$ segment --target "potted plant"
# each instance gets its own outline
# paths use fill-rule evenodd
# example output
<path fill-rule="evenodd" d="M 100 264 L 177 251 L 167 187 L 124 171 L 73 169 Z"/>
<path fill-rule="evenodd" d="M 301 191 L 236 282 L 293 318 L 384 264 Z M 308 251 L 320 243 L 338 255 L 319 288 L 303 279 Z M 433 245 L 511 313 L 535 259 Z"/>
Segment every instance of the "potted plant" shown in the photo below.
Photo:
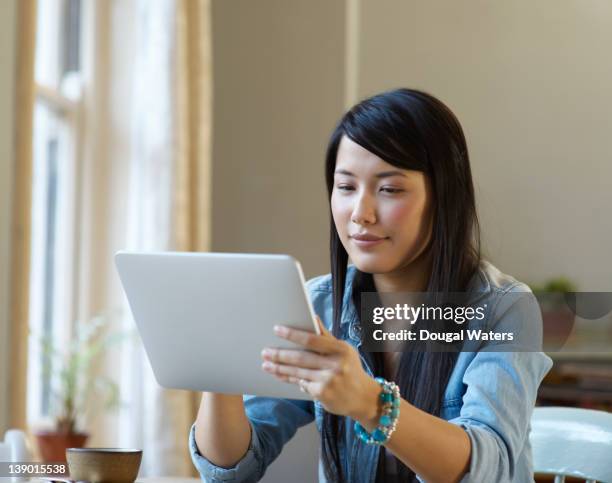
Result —
<path fill-rule="evenodd" d="M 532 290 L 538 301 L 542 312 L 543 328 L 544 349 L 550 351 L 555 351 L 561 349 L 567 340 L 574 326 L 575 315 L 568 303 L 567 294 L 577 291 L 575 284 L 566 277 L 557 277 L 548 280 L 544 284 L 531 286 Z"/>
<path fill-rule="evenodd" d="M 107 348 L 123 338 L 123 334 L 107 332 L 109 316 L 100 315 L 83 324 L 76 323 L 76 334 L 67 347 L 58 347 L 50 337 L 43 337 L 41 341 L 43 354 L 45 359 L 44 374 L 49 378 L 51 387 L 51 397 L 50 406 L 54 421 L 54 429 L 35 432 L 41 458 L 46 462 L 66 462 L 65 449 L 71 447 L 83 447 L 90 435 L 80 429 L 81 422 L 89 412 L 100 409 L 108 409 L 118 406 L 119 402 L 117 384 L 108 378 L 92 374 L 93 370 Z"/>

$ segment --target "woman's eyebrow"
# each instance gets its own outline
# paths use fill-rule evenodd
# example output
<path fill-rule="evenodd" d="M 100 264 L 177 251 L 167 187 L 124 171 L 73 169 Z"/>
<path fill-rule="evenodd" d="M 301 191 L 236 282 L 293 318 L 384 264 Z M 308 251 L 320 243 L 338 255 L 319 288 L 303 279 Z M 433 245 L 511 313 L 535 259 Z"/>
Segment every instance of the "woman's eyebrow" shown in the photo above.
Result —
<path fill-rule="evenodd" d="M 399 176 L 406 177 L 406 176 L 403 172 L 396 170 L 392 170 L 394 171 L 387 171 L 378 173 L 374 176 L 377 178 L 384 178 L 394 176 Z M 343 169 L 339 169 L 335 171 L 335 174 L 341 174 L 354 177 L 355 175 L 351 172 L 347 170 Z"/>

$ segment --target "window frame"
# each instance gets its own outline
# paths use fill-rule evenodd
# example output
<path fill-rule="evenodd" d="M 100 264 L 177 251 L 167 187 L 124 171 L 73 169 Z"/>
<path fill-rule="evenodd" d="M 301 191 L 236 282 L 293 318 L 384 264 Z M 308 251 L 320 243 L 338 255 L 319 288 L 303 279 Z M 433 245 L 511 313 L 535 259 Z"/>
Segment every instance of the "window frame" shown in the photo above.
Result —
<path fill-rule="evenodd" d="M 78 287 L 80 266 L 80 246 L 82 181 L 84 170 L 83 148 L 85 143 L 86 127 L 83 123 L 87 85 L 85 81 L 88 77 L 84 70 L 89 64 L 83 61 L 92 53 L 94 28 L 91 2 L 81 1 L 79 50 L 81 58 L 79 75 L 73 75 L 73 91 L 70 96 L 63 92 L 61 82 L 56 86 L 35 80 L 35 113 L 40 106 L 55 114 L 67 134 L 65 156 L 61 160 L 63 183 L 58 191 L 57 211 L 62 210 L 62 222 L 54 226 L 58 236 L 53 256 L 58 262 L 53 269 L 54 301 L 52 339 L 55 347 L 67 347 L 73 335 L 80 304 Z M 28 344 L 29 354 L 26 420 L 29 427 L 53 427 L 54 419 L 51 414 L 43 414 L 42 372 L 43 354 L 39 337 L 43 332 L 40 304 L 46 288 L 41 284 L 40 265 L 45 260 L 36 244 L 44 244 L 46 237 L 35 239 L 37 233 L 44 230 L 44 226 L 35 226 L 36 203 L 41 203 L 42 192 L 33 185 L 32 196 L 32 228 L 30 282 L 30 336 Z M 37 163 L 33 158 L 33 170 Z M 62 17 L 58 15 L 58 23 Z"/>

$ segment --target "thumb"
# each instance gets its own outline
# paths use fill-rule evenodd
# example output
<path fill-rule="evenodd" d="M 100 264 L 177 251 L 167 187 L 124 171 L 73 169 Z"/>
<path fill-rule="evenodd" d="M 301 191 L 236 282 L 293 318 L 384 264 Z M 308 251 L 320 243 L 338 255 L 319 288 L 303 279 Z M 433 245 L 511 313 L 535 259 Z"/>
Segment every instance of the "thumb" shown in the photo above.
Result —
<path fill-rule="evenodd" d="M 326 328 L 323 323 L 319 317 L 320 316 L 315 316 L 319 329 L 321 335 L 331 337 L 332 335 Z"/>

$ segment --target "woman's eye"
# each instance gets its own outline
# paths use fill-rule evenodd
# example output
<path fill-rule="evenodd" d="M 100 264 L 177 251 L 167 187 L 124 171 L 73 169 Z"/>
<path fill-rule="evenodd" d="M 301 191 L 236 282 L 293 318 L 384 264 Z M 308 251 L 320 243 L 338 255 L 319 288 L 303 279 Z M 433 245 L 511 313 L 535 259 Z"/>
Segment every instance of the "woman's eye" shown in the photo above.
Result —
<path fill-rule="evenodd" d="M 385 187 L 381 188 L 381 190 L 387 193 L 399 193 L 403 191 L 402 189 L 389 187 Z"/>
<path fill-rule="evenodd" d="M 349 185 L 338 185 L 337 188 L 338 190 L 345 191 L 352 191 L 353 189 L 353 187 Z"/>

